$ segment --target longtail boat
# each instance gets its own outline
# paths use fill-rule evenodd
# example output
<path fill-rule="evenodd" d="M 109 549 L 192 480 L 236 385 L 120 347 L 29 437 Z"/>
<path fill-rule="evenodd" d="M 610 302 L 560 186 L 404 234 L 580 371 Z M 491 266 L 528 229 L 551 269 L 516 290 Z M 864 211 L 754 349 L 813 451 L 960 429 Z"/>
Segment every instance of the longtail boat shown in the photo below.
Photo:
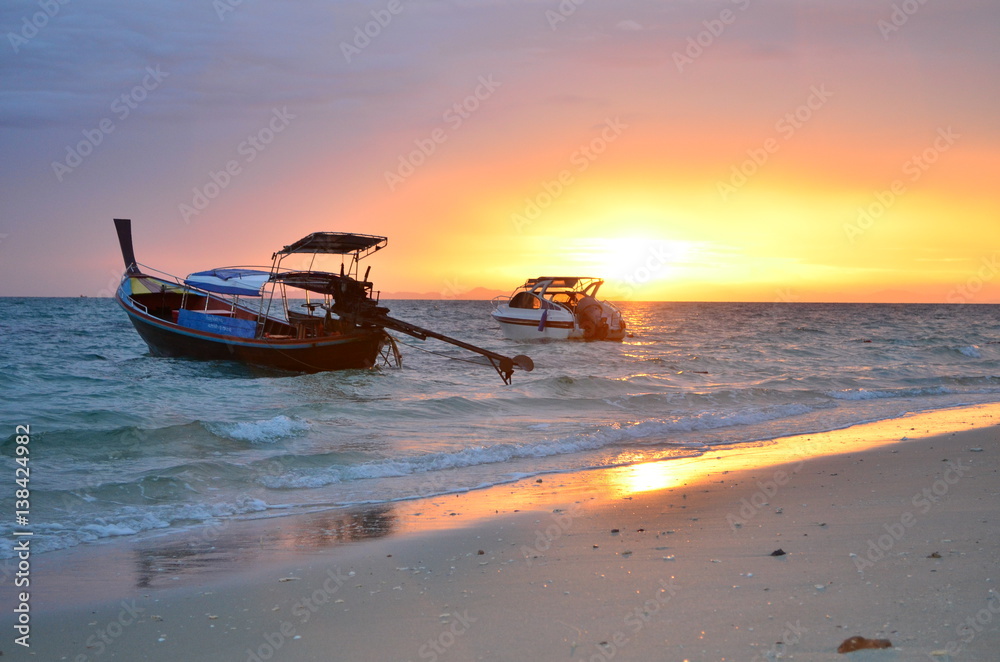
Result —
<path fill-rule="evenodd" d="M 271 267 L 224 267 L 193 273 L 182 279 L 138 263 L 135 258 L 130 219 L 114 219 L 126 270 L 114 296 L 153 355 L 211 360 L 227 360 L 288 371 L 309 372 L 371 368 L 381 363 L 400 365 L 401 356 L 389 329 L 421 339 L 434 338 L 483 356 L 508 385 L 515 369 L 530 371 L 534 365 L 528 356 L 508 357 L 389 316 L 368 278 L 371 266 L 359 277 L 360 261 L 387 246 L 387 237 L 339 232 L 315 232 L 273 253 Z M 341 256 L 340 272 L 289 269 L 281 265 L 286 257 L 304 254 L 311 255 L 310 266 L 318 255 Z M 293 307 L 289 293 L 305 292 L 305 303 Z"/>

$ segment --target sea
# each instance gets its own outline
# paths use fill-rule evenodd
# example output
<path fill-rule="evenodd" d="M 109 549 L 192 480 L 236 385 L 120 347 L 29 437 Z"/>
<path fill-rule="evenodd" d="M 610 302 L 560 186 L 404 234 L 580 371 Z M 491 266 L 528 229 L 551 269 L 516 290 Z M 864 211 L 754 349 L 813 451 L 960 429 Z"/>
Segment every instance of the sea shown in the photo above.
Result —
<path fill-rule="evenodd" d="M 349 510 L 478 489 L 541 476 L 722 452 L 782 436 L 825 431 L 925 410 L 1000 401 L 1000 306 L 767 303 L 621 303 L 632 334 L 622 342 L 519 342 L 503 339 L 485 301 L 388 301 L 393 316 L 508 355 L 525 354 L 534 359 L 534 372 L 516 372 L 509 387 L 474 355 L 437 341 L 399 337 L 403 366 L 313 374 L 267 372 L 232 363 L 153 357 L 111 298 L 0 298 L 0 443 L 7 486 L 0 490 L 0 538 L 10 541 L 15 530 L 31 528 L 33 554 L 137 536 L 152 536 L 241 520 Z M 18 446 L 28 445 L 30 513 L 21 526 L 14 519 Z M 12 544 L 0 546 L 0 558 L 14 556 Z M 29 443 L 17 444 L 24 429 Z"/>

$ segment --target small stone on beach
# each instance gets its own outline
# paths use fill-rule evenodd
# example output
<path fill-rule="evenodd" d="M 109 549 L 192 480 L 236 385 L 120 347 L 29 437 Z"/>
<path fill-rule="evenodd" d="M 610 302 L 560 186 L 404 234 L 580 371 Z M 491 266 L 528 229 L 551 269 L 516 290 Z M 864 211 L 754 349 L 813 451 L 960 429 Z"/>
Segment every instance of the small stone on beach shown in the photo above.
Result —
<path fill-rule="evenodd" d="M 869 639 L 859 636 L 854 636 L 847 639 L 841 643 L 837 650 L 838 653 L 844 654 L 863 649 L 883 649 L 892 647 L 891 641 L 884 639 Z"/>
<path fill-rule="evenodd" d="M 770 555 L 773 556 L 782 556 L 788 554 L 783 549 L 779 548 L 779 549 L 773 551 Z"/>

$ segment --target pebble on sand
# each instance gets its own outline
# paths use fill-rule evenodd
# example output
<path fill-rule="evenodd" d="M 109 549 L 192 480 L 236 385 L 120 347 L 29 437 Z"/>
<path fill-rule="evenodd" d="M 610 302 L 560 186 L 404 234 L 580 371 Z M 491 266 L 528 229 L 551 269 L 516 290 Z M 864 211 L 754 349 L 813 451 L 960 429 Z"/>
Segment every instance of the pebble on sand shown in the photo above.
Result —
<path fill-rule="evenodd" d="M 870 639 L 860 636 L 853 636 L 843 641 L 836 651 L 840 654 L 844 654 L 863 649 L 883 649 L 892 647 L 892 643 L 886 639 Z"/>

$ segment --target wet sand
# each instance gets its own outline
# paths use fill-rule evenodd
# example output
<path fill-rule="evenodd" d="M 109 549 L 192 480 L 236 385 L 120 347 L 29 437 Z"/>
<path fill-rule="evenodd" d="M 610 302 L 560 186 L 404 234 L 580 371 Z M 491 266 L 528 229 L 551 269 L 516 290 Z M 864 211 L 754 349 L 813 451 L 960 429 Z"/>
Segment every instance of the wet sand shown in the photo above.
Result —
<path fill-rule="evenodd" d="M 425 499 L 371 509 L 232 523 L 174 535 L 83 546 L 32 558 L 29 649 L 14 644 L 17 597 L 8 575 L 3 584 L 0 651 L 12 660 L 509 660 L 994 660 L 1000 645 L 1000 593 L 994 592 L 1000 560 L 1000 406 L 984 406 L 918 415 L 836 431 L 710 451 L 700 457 L 541 478 L 460 495 Z M 837 645 L 852 635 L 891 640 L 892 648 L 839 655 Z"/>

